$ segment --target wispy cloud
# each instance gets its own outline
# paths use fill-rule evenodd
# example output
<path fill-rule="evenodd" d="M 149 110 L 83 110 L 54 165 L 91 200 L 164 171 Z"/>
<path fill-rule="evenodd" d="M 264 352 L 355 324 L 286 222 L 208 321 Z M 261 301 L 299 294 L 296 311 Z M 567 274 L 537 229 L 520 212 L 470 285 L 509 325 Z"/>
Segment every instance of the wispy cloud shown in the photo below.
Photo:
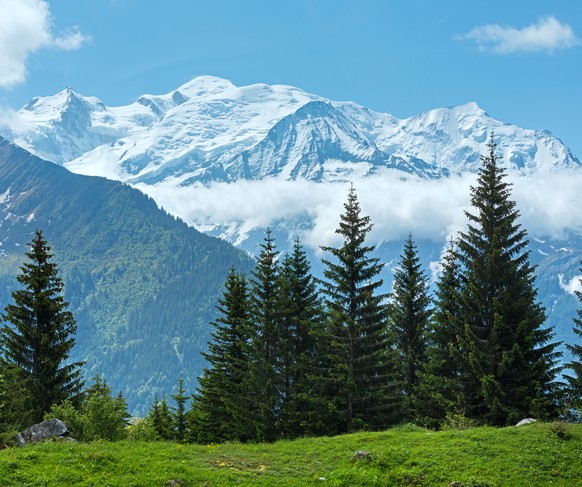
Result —
<path fill-rule="evenodd" d="M 27 74 L 26 65 L 30 55 L 41 49 L 70 50 L 78 49 L 90 38 L 81 33 L 77 27 L 73 27 L 62 33 L 53 33 L 53 23 L 48 2 L 44 0 L 0 0 L 0 87 L 11 87 L 23 83 Z"/>
<path fill-rule="evenodd" d="M 559 284 L 562 289 L 571 295 L 576 296 L 576 292 L 582 292 L 582 275 L 578 275 L 573 277 L 570 281 L 565 281 L 562 273 L 558 275 L 559 280 Z"/>
<path fill-rule="evenodd" d="M 305 244 L 315 250 L 321 245 L 336 245 L 338 237 L 335 233 L 349 186 L 338 184 L 323 184 L 307 181 L 288 181 L 272 179 L 256 181 L 243 180 L 233 183 L 214 183 L 208 186 L 198 185 L 176 188 L 169 184 L 162 183 L 155 186 L 138 185 L 139 189 L 150 195 L 167 210 L 204 231 L 217 224 L 234 232 L 227 237 L 232 240 L 248 231 L 275 225 L 277 221 L 285 220 L 287 225 L 293 227 Z M 475 184 L 475 174 L 468 174 L 436 180 L 414 179 L 401 180 L 397 175 L 382 174 L 354 181 L 363 212 L 370 216 L 374 225 L 370 238 L 371 243 L 377 244 L 383 241 L 403 241 L 410 231 L 416 238 L 444 242 L 448 235 L 454 235 L 467 224 L 463 211 L 470 206 L 470 186 Z M 549 174 L 535 180 L 512 176 L 513 188 L 512 195 L 521 213 L 520 221 L 532 236 L 562 237 L 566 228 L 582 228 L 582 211 L 579 211 L 579 189 L 582 185 L 582 174 L 568 172 Z M 313 223 L 308 227 L 304 225 L 306 218 Z"/>
<path fill-rule="evenodd" d="M 560 49 L 570 48 L 580 43 L 571 26 L 562 23 L 552 16 L 540 18 L 536 23 L 520 29 L 515 27 L 492 24 L 477 27 L 459 38 L 476 41 L 480 50 L 501 54 L 506 54 L 522 52 L 550 52 Z"/>
<path fill-rule="evenodd" d="M 90 37 L 85 35 L 81 33 L 77 27 L 73 27 L 58 37 L 53 38 L 50 44 L 54 49 L 67 51 L 79 49 L 84 44 L 90 40 Z"/>

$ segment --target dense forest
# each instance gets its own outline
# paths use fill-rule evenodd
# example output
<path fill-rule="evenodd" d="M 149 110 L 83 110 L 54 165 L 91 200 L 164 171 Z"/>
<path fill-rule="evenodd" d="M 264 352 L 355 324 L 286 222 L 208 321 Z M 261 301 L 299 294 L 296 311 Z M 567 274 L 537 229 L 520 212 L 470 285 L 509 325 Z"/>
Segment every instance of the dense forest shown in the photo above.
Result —
<path fill-rule="evenodd" d="M 69 361 L 76 331 L 75 321 L 62 296 L 62 282 L 43 232 L 37 231 L 18 278 L 21 288 L 11 291 L 12 300 L 2 315 L 0 338 L 0 428 L 6 435 L 40 419 L 58 417 L 69 424 L 79 439 L 119 439 L 125 437 L 199 442 L 256 441 L 349 433 L 359 430 L 380 430 L 396 424 L 411 423 L 437 429 L 450 422 L 498 426 L 512 424 L 526 417 L 579 420 L 582 405 L 581 348 L 577 343 L 567 344 L 573 358 L 561 382 L 559 356 L 551 328 L 545 327 L 545 311 L 538 301 L 533 267 L 529 262 L 526 231 L 518 224 L 519 214 L 491 138 L 472 192 L 467 228 L 449 243 L 434 296 L 430 296 L 428 276 L 421 265 L 414 237 L 410 233 L 403 246 L 391 294 L 382 294 L 382 264 L 365 241 L 374 223 L 362 213 L 355 188 L 351 187 L 336 231 L 343 243 L 336 247 L 323 247 L 323 279 L 314 279 L 300 240 L 290 253 L 281 257 L 268 230 L 253 269 L 249 274 L 232 267 L 226 278 L 209 346 L 204 355 L 207 365 L 195 391 L 188 391 L 181 376 L 173 378 L 178 385 L 175 396 L 155 398 L 145 418 L 129 420 L 124 396 L 113 394 L 105 379 L 98 374 L 86 388 L 80 378 L 81 363 Z M 572 322 L 575 335 L 582 336 L 582 308 Z M 159 351 L 142 350 L 153 357 Z M 168 323 L 172 318 L 172 308 L 168 308 Z"/>
<path fill-rule="evenodd" d="M 71 360 L 87 362 L 82 371 L 83 378 L 88 381 L 97 374 L 104 374 L 113 390 L 122 392 L 133 414 L 144 415 L 157 392 L 172 390 L 180 373 L 191 389 L 205 364 L 198 350 L 205 348 L 210 337 L 208 324 L 215 315 L 215 303 L 221 293 L 224 277 L 232 265 L 242 271 L 251 271 L 254 262 L 248 255 L 220 239 L 208 237 L 159 209 L 153 200 L 129 186 L 102 178 L 77 175 L 51 163 L 39 159 L 0 138 L 0 253 L 0 312 L 11 300 L 11 292 L 20 286 L 16 279 L 28 245 L 36 230 L 41 228 L 58 264 L 64 295 L 77 322 L 76 345 L 71 351 Z"/>

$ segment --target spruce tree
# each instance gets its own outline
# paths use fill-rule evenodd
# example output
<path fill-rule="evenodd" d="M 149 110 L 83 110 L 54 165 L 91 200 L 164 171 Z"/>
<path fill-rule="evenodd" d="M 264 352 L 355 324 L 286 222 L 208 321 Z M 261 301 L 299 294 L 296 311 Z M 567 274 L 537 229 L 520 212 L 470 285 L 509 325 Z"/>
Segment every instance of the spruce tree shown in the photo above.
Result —
<path fill-rule="evenodd" d="M 552 330 L 543 327 L 546 312 L 536 300 L 537 292 L 534 281 L 534 269 L 528 262 L 526 233 L 517 222 L 519 215 L 515 202 L 510 199 L 510 185 L 505 179 L 505 173 L 499 166 L 492 136 L 488 156 L 482 156 L 477 185 L 471 188 L 471 202 L 474 212 L 465 212 L 469 222 L 467 231 L 460 234 L 456 256 L 462 267 L 461 292 L 461 317 L 464 325 L 462 341 L 466 411 L 470 417 L 494 425 L 504 425 L 528 416 L 544 418 L 550 413 L 557 357 L 556 344 L 551 342 Z"/>
<path fill-rule="evenodd" d="M 421 266 L 416 247 L 411 234 L 409 234 L 397 269 L 394 276 L 392 299 L 388 307 L 388 313 L 390 328 L 395 337 L 396 347 L 402 369 L 403 385 L 406 397 L 405 408 L 407 420 L 415 420 L 417 416 L 417 404 L 416 397 L 420 381 L 419 374 L 426 362 L 427 335 L 430 315 L 430 298 L 428 292 L 428 279 Z"/>
<path fill-rule="evenodd" d="M 282 435 L 288 437 L 317 434 L 325 430 L 322 426 L 325 421 L 325 402 L 321 390 L 323 370 L 320 363 L 320 358 L 323 352 L 320 347 L 324 333 L 321 303 L 315 281 L 310 271 L 310 266 L 300 241 L 296 239 L 292 253 L 285 257 L 280 270 L 277 303 L 279 314 L 279 322 L 283 332 L 281 343 L 282 369 L 282 396 L 281 413 Z"/>
<path fill-rule="evenodd" d="M 418 421 L 428 427 L 436 428 L 442 423 L 447 413 L 463 413 L 460 382 L 460 358 L 459 339 L 462 333 L 462 323 L 460 319 L 460 268 L 454 254 L 455 250 L 455 245 L 452 239 L 443 258 L 441 272 L 436 284 L 434 308 L 432 312 L 429 326 L 427 352 L 427 361 L 420 375 L 420 386 L 417 397 Z"/>
<path fill-rule="evenodd" d="M 183 384 L 183 377 L 180 375 L 178 382 L 178 389 L 176 394 L 171 396 L 177 405 L 174 409 L 175 424 L 174 426 L 176 439 L 180 442 L 185 441 L 187 434 L 186 404 L 189 399 Z"/>
<path fill-rule="evenodd" d="M 579 343 L 565 344 L 573 356 L 573 360 L 566 365 L 574 374 L 565 374 L 568 385 L 567 389 L 573 406 L 582 409 L 582 345 Z M 582 306 L 577 313 L 578 317 L 573 319 L 574 323 L 573 330 L 575 334 L 582 338 Z M 576 290 L 576 294 L 580 302 L 582 303 L 582 292 Z"/>
<path fill-rule="evenodd" d="M 31 399 L 29 391 L 25 386 L 25 380 L 22 372 L 17 366 L 5 364 L 0 359 L 0 433 L 7 432 L 21 431 L 24 428 L 30 426 L 32 417 L 30 407 Z"/>
<path fill-rule="evenodd" d="M 14 303 L 7 306 L 1 320 L 5 323 L 0 330 L 0 349 L 5 361 L 18 367 L 22 372 L 31 397 L 32 420 L 38 423 L 53 405 L 68 399 L 74 400 L 79 394 L 83 385 L 80 376 L 81 362 L 69 363 L 69 356 L 75 342 L 76 323 L 71 312 L 66 309 L 68 305 L 62 296 L 63 286 L 62 280 L 58 277 L 57 266 L 51 259 L 50 249 L 41 231 L 37 230 L 31 244 L 31 250 L 25 254 L 29 260 L 23 264 L 17 279 L 25 288 L 11 292 Z"/>
<path fill-rule="evenodd" d="M 283 380 L 282 370 L 284 366 L 282 352 L 284 333 L 277 304 L 279 293 L 279 266 L 277 260 L 279 253 L 276 248 L 270 229 L 267 229 L 256 266 L 252 273 L 251 284 L 249 329 L 250 333 L 250 351 L 252 364 L 246 384 L 253 400 L 252 411 L 254 416 L 252 420 L 255 426 L 255 439 L 261 441 L 274 441 L 279 434 L 281 427 L 280 407 L 282 402 Z"/>
<path fill-rule="evenodd" d="M 164 396 L 160 401 L 156 396 L 147 417 L 149 423 L 156 434 L 157 438 L 161 440 L 173 440 L 175 436 L 173 427 L 174 419 L 167 402 L 166 398 Z"/>
<path fill-rule="evenodd" d="M 330 339 L 327 345 L 329 370 L 327 384 L 330 397 L 330 415 L 336 414 L 336 429 L 330 433 L 350 432 L 360 428 L 379 429 L 397 420 L 396 413 L 400 413 L 399 396 L 396 390 L 395 366 L 386 330 L 386 307 L 384 303 L 385 295 L 377 293 L 383 281 L 378 276 L 383 268 L 378 259 L 370 256 L 373 247 L 365 245 L 365 240 L 372 227 L 369 216 L 361 216 L 360 207 L 355 190 L 352 185 L 336 232 L 343 237 L 342 247 L 323 247 L 335 260 L 323 259 L 325 280 L 322 284 L 325 295 Z"/>
<path fill-rule="evenodd" d="M 247 440 L 255 437 L 249 422 L 250 394 L 247 388 L 247 383 L 250 363 L 248 323 L 249 315 L 249 297 L 246 277 L 237 273 L 232 267 L 225 281 L 225 290 L 217 308 L 219 316 L 212 324 L 214 329 L 207 353 L 203 354 L 209 364 L 200 378 L 198 391 L 188 415 L 188 422 L 191 430 L 192 440 L 200 442 L 209 442 Z"/>

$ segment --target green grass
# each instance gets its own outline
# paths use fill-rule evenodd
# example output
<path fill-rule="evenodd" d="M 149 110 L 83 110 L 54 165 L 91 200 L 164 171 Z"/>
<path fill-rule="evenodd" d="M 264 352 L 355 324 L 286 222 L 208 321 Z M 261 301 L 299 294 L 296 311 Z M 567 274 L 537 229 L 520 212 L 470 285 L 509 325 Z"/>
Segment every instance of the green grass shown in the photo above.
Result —
<path fill-rule="evenodd" d="M 582 487 L 582 425 L 567 425 L 567 432 L 551 424 L 534 424 L 518 428 L 481 428 L 436 432 L 405 426 L 378 433 L 361 433 L 337 437 L 281 441 L 274 444 L 258 444 L 184 445 L 160 442 L 145 443 L 139 442 L 47 443 L 0 451 L 0 485 L 33 486 L 163 486 L 167 485 L 198 486 L 232 485 L 273 486 L 283 485 L 300 486 L 304 485 L 448 486 L 454 481 L 465 487 L 549 486 Z M 354 462 L 351 455 L 358 450 L 370 451 L 369 459 Z"/>

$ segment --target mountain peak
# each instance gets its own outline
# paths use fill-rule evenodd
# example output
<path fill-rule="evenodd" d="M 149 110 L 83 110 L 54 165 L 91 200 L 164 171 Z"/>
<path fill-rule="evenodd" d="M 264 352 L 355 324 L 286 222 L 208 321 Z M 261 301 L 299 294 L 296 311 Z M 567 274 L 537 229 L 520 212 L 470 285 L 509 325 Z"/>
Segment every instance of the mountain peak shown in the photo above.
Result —
<path fill-rule="evenodd" d="M 460 113 L 475 112 L 483 113 L 485 111 L 474 101 L 470 101 L 470 102 L 452 107 L 450 108 Z"/>
<path fill-rule="evenodd" d="M 36 118 L 48 120 L 58 118 L 66 111 L 75 110 L 88 111 L 97 109 L 98 110 L 105 109 L 103 104 L 97 97 L 85 97 L 72 88 L 68 87 L 54 95 L 43 97 L 34 97 L 21 109 L 21 113 L 26 114 L 27 111 Z"/>
<path fill-rule="evenodd" d="M 181 92 L 182 94 L 190 97 L 214 95 L 222 93 L 237 88 L 230 80 L 225 79 L 209 75 L 205 75 L 196 77 L 179 87 L 177 91 Z"/>
<path fill-rule="evenodd" d="M 70 87 L 51 97 L 33 99 L 20 113 L 33 129 L 18 133 L 18 141 L 25 141 L 25 147 L 50 160 L 65 165 L 73 171 L 132 182 L 147 180 L 152 183 L 168 180 L 186 184 L 223 178 L 234 179 L 252 174 L 259 178 L 275 174 L 279 177 L 314 177 L 312 172 L 292 174 L 281 168 L 325 167 L 327 161 L 351 165 L 361 162 L 379 167 L 396 158 L 425 176 L 427 166 L 452 173 L 476 170 L 489 133 L 495 132 L 501 154 L 513 167 L 524 173 L 547 167 L 579 165 L 579 161 L 556 138 L 495 120 L 474 101 L 455 106 L 430 110 L 402 120 L 385 113 L 376 113 L 352 102 L 336 102 L 288 85 L 258 83 L 240 86 L 220 77 L 207 75 L 195 77 L 169 93 L 158 95 L 144 95 L 130 106 L 106 107 L 96 98 L 82 96 Z"/>

